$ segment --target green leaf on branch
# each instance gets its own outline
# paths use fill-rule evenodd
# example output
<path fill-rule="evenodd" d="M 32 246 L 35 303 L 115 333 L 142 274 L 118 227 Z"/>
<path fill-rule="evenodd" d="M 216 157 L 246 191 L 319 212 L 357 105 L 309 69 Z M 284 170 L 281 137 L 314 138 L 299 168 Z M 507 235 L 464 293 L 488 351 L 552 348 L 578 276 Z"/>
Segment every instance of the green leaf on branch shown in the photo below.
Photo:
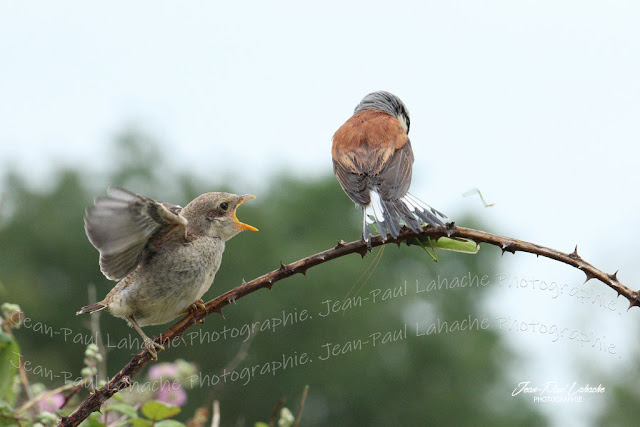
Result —
<path fill-rule="evenodd" d="M 103 415 L 97 412 L 93 412 L 95 413 L 90 414 L 87 420 L 88 424 L 89 427 L 105 427 L 104 423 L 100 422 L 99 418 Z"/>
<path fill-rule="evenodd" d="M 159 422 L 158 422 L 154 425 L 157 427 L 185 427 L 185 424 L 175 420 L 164 420 Z"/>
<path fill-rule="evenodd" d="M 127 416 L 131 418 L 138 418 L 137 410 L 130 405 L 122 403 L 117 403 L 109 406 L 105 408 L 105 411 L 113 411 Z"/>
<path fill-rule="evenodd" d="M 131 421 L 128 425 L 135 427 L 152 427 L 150 426 L 157 427 L 185 427 L 185 424 L 174 420 L 167 419 L 160 421 L 156 422 L 145 419 L 139 418 Z"/>
<path fill-rule="evenodd" d="M 144 416 L 152 420 L 158 421 L 167 418 L 174 416 L 181 412 L 180 408 L 176 406 L 166 404 L 162 402 L 153 400 L 146 403 L 142 406 L 141 410 Z"/>
<path fill-rule="evenodd" d="M 0 331 L 0 399 L 8 401 L 11 401 L 13 396 L 12 388 L 14 376 L 16 375 L 20 360 L 20 350 L 18 344 L 12 337 L 4 332 Z"/>
<path fill-rule="evenodd" d="M 14 412 L 11 406 L 8 402 L 1 400 L 0 401 L 0 421 L 2 421 L 2 418 L 5 417 L 13 418 L 13 412 Z"/>
<path fill-rule="evenodd" d="M 153 421 L 141 418 L 138 418 L 131 421 L 130 424 L 133 427 L 150 427 L 153 425 Z"/>

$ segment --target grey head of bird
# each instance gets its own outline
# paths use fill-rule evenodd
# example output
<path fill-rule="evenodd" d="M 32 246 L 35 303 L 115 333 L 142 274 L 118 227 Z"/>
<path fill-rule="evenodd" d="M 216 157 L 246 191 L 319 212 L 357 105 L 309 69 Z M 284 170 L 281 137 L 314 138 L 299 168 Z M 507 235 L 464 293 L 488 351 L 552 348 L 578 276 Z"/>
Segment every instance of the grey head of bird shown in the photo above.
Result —
<path fill-rule="evenodd" d="M 181 214 L 188 222 L 187 229 L 187 234 L 198 236 L 217 237 L 225 241 L 230 239 L 243 230 L 257 231 L 257 228 L 239 221 L 236 216 L 236 209 L 242 204 L 249 200 L 256 198 L 252 195 L 246 195 L 240 196 L 233 194 L 222 192 L 213 192 L 201 195 L 192 201 L 182 209 Z"/>

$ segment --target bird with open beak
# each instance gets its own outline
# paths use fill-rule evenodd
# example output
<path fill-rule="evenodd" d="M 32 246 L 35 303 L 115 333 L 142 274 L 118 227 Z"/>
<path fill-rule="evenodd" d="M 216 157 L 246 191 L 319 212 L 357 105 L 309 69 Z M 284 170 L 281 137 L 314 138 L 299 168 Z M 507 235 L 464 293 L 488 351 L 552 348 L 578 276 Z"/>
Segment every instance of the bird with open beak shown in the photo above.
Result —
<path fill-rule="evenodd" d="M 343 190 L 363 210 L 363 239 L 370 245 L 369 225 L 374 223 L 385 240 L 389 234 L 394 238 L 398 237 L 403 224 L 415 231 L 420 231 L 424 223 L 436 226 L 443 225 L 442 219 L 447 219 L 443 214 L 424 203 L 408 192 L 411 181 L 414 157 L 408 134 L 410 126 L 410 120 L 408 110 L 400 99 L 389 92 L 379 91 L 366 95 L 356 107 L 353 115 L 336 132 L 333 137 L 332 154 L 334 172 Z"/>
<path fill-rule="evenodd" d="M 203 296 L 210 287 L 219 268 L 226 241 L 244 230 L 258 231 L 255 227 L 239 222 L 236 216 L 237 207 L 255 197 L 251 195 L 239 196 L 222 192 L 206 193 L 196 198 L 184 207 L 156 201 L 117 187 L 109 187 L 107 191 L 108 197 L 96 198 L 93 207 L 87 209 L 85 217 L 85 230 L 89 240 L 100 253 L 100 269 L 107 278 L 118 282 L 102 301 L 82 308 L 77 314 L 83 314 L 106 310 L 116 317 L 125 319 L 141 336 L 145 346 L 153 358 L 157 360 L 157 350 L 164 350 L 163 346 L 150 339 L 142 330 L 142 326 L 163 324 L 190 310 L 204 310 Z"/>

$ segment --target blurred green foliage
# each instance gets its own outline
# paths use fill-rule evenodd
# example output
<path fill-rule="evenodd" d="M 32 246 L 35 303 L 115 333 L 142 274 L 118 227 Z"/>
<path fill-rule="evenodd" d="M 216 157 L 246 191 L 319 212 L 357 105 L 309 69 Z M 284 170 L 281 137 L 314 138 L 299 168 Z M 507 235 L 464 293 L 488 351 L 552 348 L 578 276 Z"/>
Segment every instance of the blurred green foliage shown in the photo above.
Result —
<path fill-rule="evenodd" d="M 211 407 L 212 400 L 220 400 L 222 425 L 248 424 L 267 419 L 282 396 L 288 397 L 287 407 L 295 408 L 305 385 L 310 384 L 302 425 L 542 425 L 546 420 L 536 408 L 508 395 L 513 385 L 506 372 L 519 357 L 511 352 L 495 330 L 483 328 L 417 336 L 433 324 L 478 319 L 478 326 L 486 316 L 480 307 L 488 288 L 481 286 L 426 291 L 430 283 L 452 279 L 493 277 L 500 257 L 490 250 L 482 250 L 474 256 L 440 251 L 438 264 L 433 262 L 421 248 L 386 246 L 381 255 L 377 249 L 363 259 L 353 254 L 309 270 L 306 276 L 297 275 L 224 308 L 224 319 L 214 314 L 185 334 L 183 342 L 159 354 L 161 362 L 182 358 L 197 364 L 199 372 L 194 377 L 188 403 L 178 418 L 185 420 L 199 407 Z M 82 216 L 94 196 L 103 195 L 107 185 L 118 185 L 157 199 L 184 205 L 194 197 L 206 191 L 229 191 L 239 194 L 252 193 L 258 197 L 238 210 L 239 219 L 260 229 L 257 233 L 244 232 L 227 243 L 222 266 L 206 298 L 211 298 L 241 283 L 277 268 L 280 262 L 290 262 L 335 245 L 336 241 L 358 239 L 361 217 L 331 175 L 315 180 L 284 176 L 273 178 L 268 186 L 256 190 L 224 179 L 208 182 L 189 175 L 189 171 L 167 169 L 151 138 L 136 132 L 125 132 L 117 138 L 110 173 L 100 177 L 81 167 L 59 171 L 44 188 L 30 186 L 19 173 L 5 175 L 0 241 L 2 254 L 0 261 L 0 300 L 19 303 L 29 319 L 16 334 L 24 356 L 34 366 L 45 366 L 47 375 L 31 373 L 32 380 L 54 386 L 79 377 L 85 347 L 92 338 L 89 317 L 76 317 L 75 310 L 88 303 L 87 285 L 94 283 L 100 300 L 113 285 L 99 272 L 98 255 L 84 235 Z M 103 340 L 107 346 L 107 376 L 116 373 L 138 349 L 120 348 L 122 343 L 139 336 L 122 321 L 104 313 L 100 317 Z M 168 325 L 145 328 L 148 334 L 160 334 Z M 457 222 L 474 227 L 473 218 L 457 218 Z M 273 369 L 288 359 L 289 367 Z M 338 312 L 326 313 L 335 306 Z"/>

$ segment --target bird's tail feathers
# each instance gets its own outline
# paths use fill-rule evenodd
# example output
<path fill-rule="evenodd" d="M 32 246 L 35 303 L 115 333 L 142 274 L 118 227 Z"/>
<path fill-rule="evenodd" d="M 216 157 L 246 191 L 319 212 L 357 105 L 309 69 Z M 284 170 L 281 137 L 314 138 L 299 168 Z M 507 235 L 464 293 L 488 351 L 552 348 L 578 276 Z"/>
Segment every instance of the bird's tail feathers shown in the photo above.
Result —
<path fill-rule="evenodd" d="M 108 305 L 101 303 L 96 303 L 86 306 L 82 307 L 77 313 L 76 311 L 76 315 L 84 314 L 88 314 L 103 310 L 108 307 L 106 306 Z"/>
<path fill-rule="evenodd" d="M 410 193 L 408 193 L 400 199 L 405 206 L 409 209 L 414 216 L 420 219 L 429 225 L 436 226 L 440 226 L 445 225 L 441 219 L 447 220 L 447 218 L 444 214 L 433 208 L 414 196 Z"/>
<path fill-rule="evenodd" d="M 389 233 L 394 239 L 399 236 L 402 226 L 405 225 L 413 231 L 418 232 L 422 229 L 423 223 L 434 226 L 440 226 L 444 225 L 443 221 L 439 218 L 446 219 L 445 215 L 421 201 L 409 193 L 399 199 L 393 200 L 383 200 L 375 190 L 370 190 L 371 202 L 365 209 L 364 217 L 363 236 L 366 241 L 370 242 L 370 235 L 368 231 L 368 224 L 375 224 L 379 232 L 386 237 Z"/>

